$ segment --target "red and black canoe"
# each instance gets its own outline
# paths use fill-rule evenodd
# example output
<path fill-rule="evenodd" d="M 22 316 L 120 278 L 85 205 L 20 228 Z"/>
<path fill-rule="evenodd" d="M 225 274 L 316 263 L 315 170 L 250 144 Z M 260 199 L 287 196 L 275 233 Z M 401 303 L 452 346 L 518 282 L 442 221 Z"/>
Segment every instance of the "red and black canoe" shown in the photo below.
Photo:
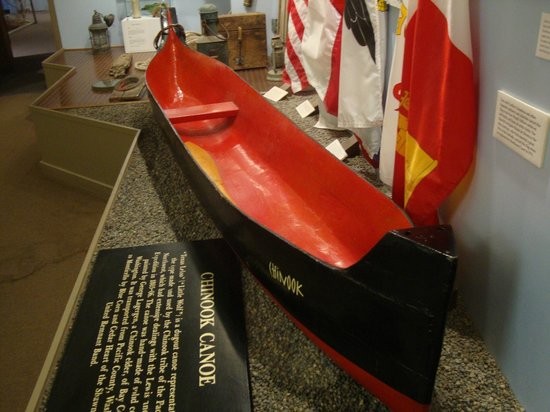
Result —
<path fill-rule="evenodd" d="M 449 226 L 414 227 L 404 212 L 382 193 L 343 164 L 278 111 L 227 66 L 184 45 L 171 28 L 165 44 L 149 64 L 146 78 L 155 117 L 163 129 L 178 162 L 188 177 L 199 199 L 234 250 L 268 292 L 303 332 L 343 369 L 393 410 L 429 410 L 442 344 L 447 310 L 453 288 L 456 266 L 453 233 Z"/>

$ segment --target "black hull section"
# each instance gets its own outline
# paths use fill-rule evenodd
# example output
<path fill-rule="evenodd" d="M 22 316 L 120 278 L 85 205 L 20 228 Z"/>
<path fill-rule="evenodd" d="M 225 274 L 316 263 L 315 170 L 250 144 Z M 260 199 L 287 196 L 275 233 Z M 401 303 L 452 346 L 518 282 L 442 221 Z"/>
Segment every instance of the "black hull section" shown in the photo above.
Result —
<path fill-rule="evenodd" d="M 443 338 L 447 310 L 452 292 L 456 266 L 452 230 L 447 226 L 430 227 L 390 232 L 358 263 L 344 270 L 328 266 L 303 252 L 250 219 L 224 198 L 191 157 L 173 128 L 153 98 L 152 105 L 155 116 L 165 133 L 178 163 L 188 177 L 197 196 L 228 242 L 263 286 L 301 328 L 342 367 L 364 386 L 393 409 L 426 410 L 431 401 Z"/>

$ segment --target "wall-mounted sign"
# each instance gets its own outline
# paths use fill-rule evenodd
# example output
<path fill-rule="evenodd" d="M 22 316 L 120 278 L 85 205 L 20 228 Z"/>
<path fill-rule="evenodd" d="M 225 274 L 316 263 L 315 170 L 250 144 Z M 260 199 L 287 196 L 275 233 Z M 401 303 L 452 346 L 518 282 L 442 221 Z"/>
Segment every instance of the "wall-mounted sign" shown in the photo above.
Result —
<path fill-rule="evenodd" d="M 520 155 L 538 167 L 542 167 L 544 156 L 550 119 L 550 114 L 532 106 L 502 91 L 498 91 L 497 97 L 496 110 L 493 132 L 493 136 Z"/>
<path fill-rule="evenodd" d="M 540 26 L 537 47 L 536 52 L 536 56 L 550 61 L 550 13 L 542 13 Z"/>

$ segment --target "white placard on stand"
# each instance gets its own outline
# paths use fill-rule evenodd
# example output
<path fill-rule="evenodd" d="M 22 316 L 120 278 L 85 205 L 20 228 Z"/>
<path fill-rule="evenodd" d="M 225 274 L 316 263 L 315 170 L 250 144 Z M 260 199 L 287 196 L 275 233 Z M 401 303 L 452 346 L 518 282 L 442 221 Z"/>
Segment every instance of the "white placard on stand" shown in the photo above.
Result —
<path fill-rule="evenodd" d="M 122 20 L 122 28 L 124 45 L 126 53 L 134 53 L 155 51 L 154 44 L 154 40 L 160 29 L 160 17 L 143 16 L 139 18 L 128 17 Z"/>

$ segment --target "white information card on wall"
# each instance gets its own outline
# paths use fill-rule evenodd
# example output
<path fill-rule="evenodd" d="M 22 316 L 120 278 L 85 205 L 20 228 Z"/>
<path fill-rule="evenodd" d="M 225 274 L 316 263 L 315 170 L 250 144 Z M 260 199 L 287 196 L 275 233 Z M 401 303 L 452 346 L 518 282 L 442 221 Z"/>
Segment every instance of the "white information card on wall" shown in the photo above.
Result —
<path fill-rule="evenodd" d="M 536 52 L 536 56 L 550 61 L 550 13 L 542 13 L 540 25 L 539 32 L 537 47 Z"/>
<path fill-rule="evenodd" d="M 497 95 L 497 99 L 495 119 L 493 129 L 493 136 L 514 151 L 536 166 L 540 168 L 543 164 L 550 118 L 549 114 L 522 101 L 500 90 Z"/>

